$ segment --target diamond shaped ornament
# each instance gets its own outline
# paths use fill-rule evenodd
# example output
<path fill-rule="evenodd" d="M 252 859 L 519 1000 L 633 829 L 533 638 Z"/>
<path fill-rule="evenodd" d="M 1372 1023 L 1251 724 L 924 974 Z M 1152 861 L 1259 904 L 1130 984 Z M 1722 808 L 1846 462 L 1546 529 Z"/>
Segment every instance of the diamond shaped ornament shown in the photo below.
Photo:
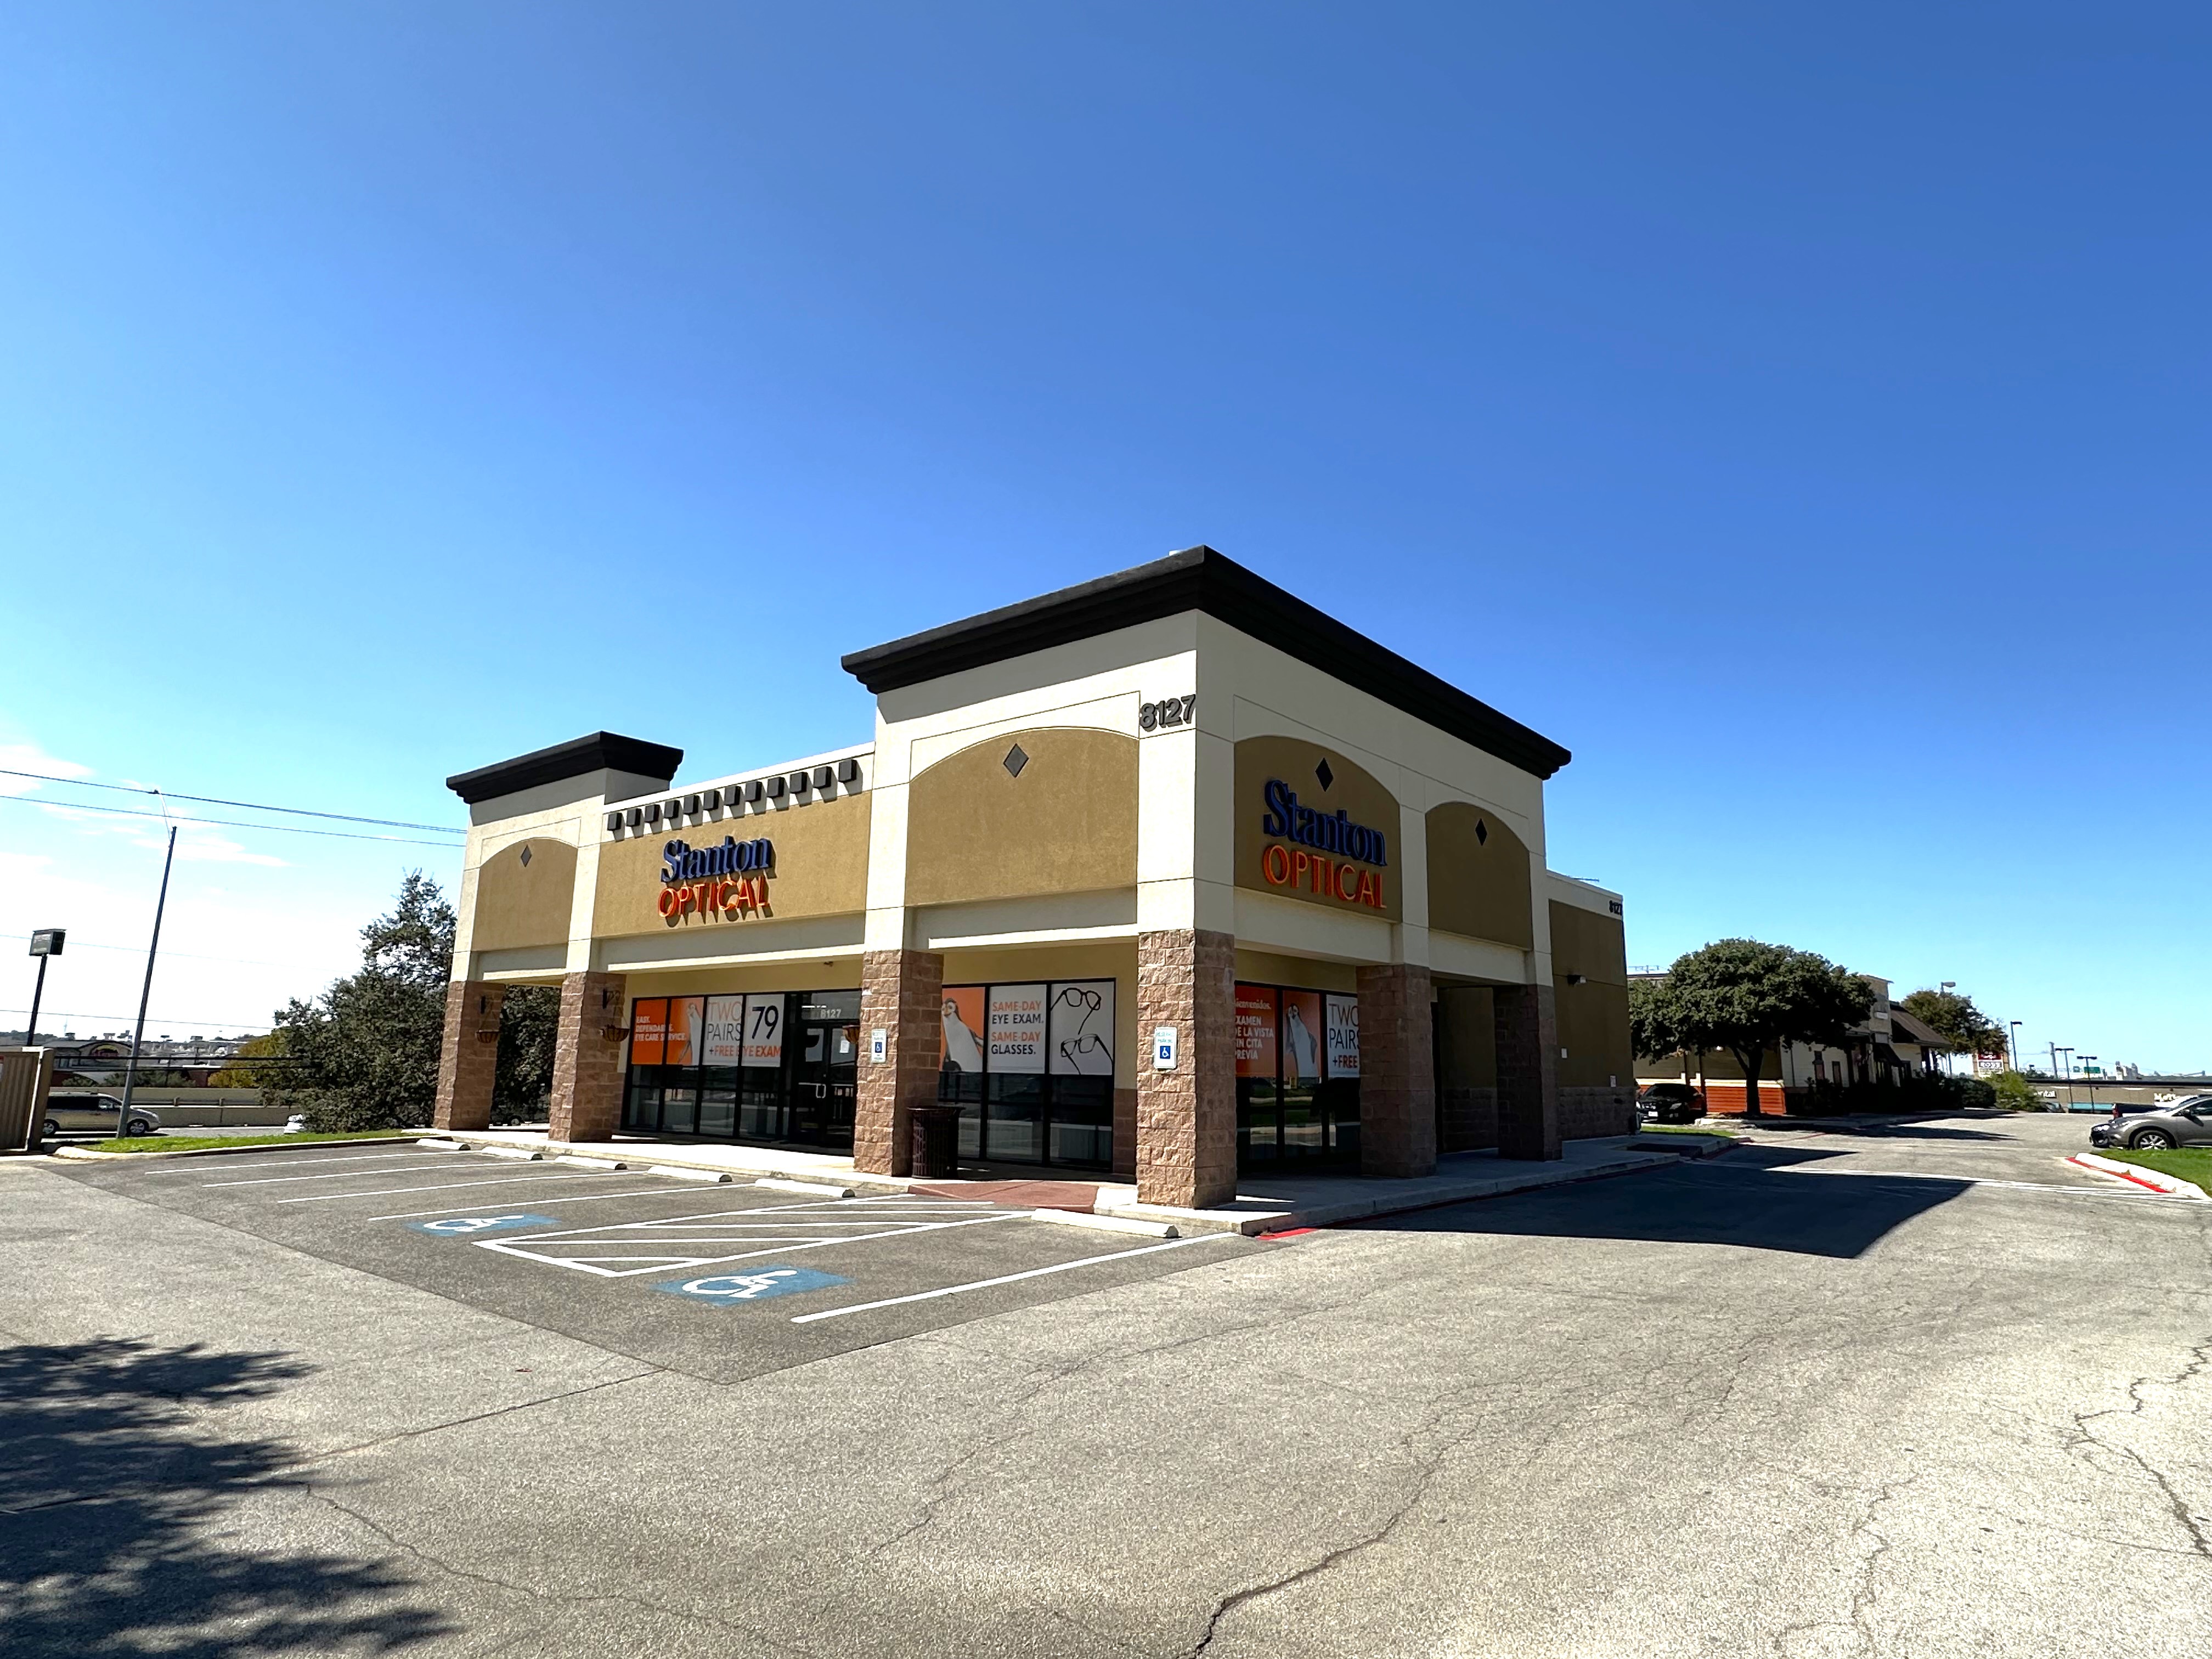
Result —
<path fill-rule="evenodd" d="M 526 869 L 531 861 L 532 854 L 529 844 L 526 843 L 521 849 L 519 857 L 519 861 Z"/>
<path fill-rule="evenodd" d="M 1315 775 L 1325 792 L 1333 786 L 1334 775 L 1325 757 L 1316 767 Z"/>
<path fill-rule="evenodd" d="M 1010 750 L 1002 763 L 1011 776 L 1018 778 L 1030 759 L 1017 743 Z"/>
<path fill-rule="evenodd" d="M 1480 846 L 1486 843 L 1488 832 L 1486 822 L 1479 817 L 1474 834 Z"/>

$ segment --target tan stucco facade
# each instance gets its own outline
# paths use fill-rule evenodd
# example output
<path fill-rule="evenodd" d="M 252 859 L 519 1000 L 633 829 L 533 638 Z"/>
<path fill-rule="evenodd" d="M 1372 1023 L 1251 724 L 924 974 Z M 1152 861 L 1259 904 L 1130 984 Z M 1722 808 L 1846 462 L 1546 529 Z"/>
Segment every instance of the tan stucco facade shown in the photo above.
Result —
<path fill-rule="evenodd" d="M 475 773 L 456 981 L 622 984 L 629 1000 L 787 994 L 798 1018 L 809 995 L 858 994 L 860 1080 L 866 1155 L 899 1165 L 927 1007 L 1001 986 L 1096 1004 L 1092 1076 L 1109 1047 L 1115 1168 L 1156 1182 L 1220 1183 L 1223 1126 L 1175 1127 L 1174 1113 L 1244 1111 L 1249 1061 L 1223 1072 L 1232 1023 L 1214 984 L 1266 988 L 1302 1034 L 1320 1019 L 1390 1022 L 1388 1053 L 1355 1036 L 1370 1092 L 1389 1092 L 1390 1147 L 1369 1162 L 1395 1174 L 1544 1102 L 1555 1085 L 1603 1090 L 1629 1080 L 1620 896 L 1546 871 L 1543 779 L 1565 753 L 1368 643 L 1304 649 L 1292 627 L 1334 627 L 1274 590 L 1277 623 L 1209 600 L 1112 619 L 1048 597 L 1035 630 L 1009 626 L 999 644 L 898 642 L 931 670 L 854 668 L 883 676 L 869 742 L 759 770 L 685 780 L 643 775 L 654 745 L 602 737 L 565 782 L 551 750 L 511 763 L 519 782 L 506 794 L 501 767 Z M 1202 1078 L 1157 1087 L 1154 1033 L 1187 1026 Z M 773 860 L 726 869 L 753 841 L 772 842 Z M 667 849 L 680 841 L 696 861 L 672 872 Z M 1556 1145 L 1550 1118 L 1521 1140 Z M 1130 1140 L 1164 1136 L 1149 1162 Z"/>

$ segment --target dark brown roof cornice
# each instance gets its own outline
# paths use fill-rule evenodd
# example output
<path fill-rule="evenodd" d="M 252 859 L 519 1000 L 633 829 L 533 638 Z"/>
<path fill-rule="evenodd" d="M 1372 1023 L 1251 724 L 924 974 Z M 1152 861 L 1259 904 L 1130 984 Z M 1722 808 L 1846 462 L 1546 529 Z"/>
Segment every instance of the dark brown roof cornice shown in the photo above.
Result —
<path fill-rule="evenodd" d="M 1536 776 L 1548 778 L 1571 759 L 1571 751 L 1373 641 L 1209 547 L 1201 544 L 1121 572 L 847 655 L 842 665 L 877 694 L 1182 612 L 1201 611 Z"/>
<path fill-rule="evenodd" d="M 684 754 L 683 750 L 603 731 L 446 779 L 447 786 L 470 805 L 605 769 L 644 776 L 664 786 L 673 778 Z"/>

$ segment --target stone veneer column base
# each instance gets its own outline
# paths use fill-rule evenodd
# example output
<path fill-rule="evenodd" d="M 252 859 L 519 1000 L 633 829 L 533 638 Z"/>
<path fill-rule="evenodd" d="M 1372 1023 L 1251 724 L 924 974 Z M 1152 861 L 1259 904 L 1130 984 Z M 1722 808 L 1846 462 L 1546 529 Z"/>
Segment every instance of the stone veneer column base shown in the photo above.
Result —
<path fill-rule="evenodd" d="M 1494 988 L 1499 1155 L 1504 1158 L 1540 1160 L 1558 1159 L 1563 1156 L 1556 1078 L 1558 1044 L 1554 989 L 1548 984 Z"/>
<path fill-rule="evenodd" d="M 589 971 L 568 973 L 562 984 L 548 1138 L 563 1141 L 598 1141 L 612 1139 L 621 1120 L 624 1047 L 628 1034 L 629 1015 L 625 975 Z"/>
<path fill-rule="evenodd" d="M 867 951 L 864 956 L 861 1015 L 861 1054 L 855 1110 L 854 1162 L 857 1171 L 904 1176 L 911 1172 L 910 1110 L 936 1102 L 943 1048 L 943 956 L 939 953 L 898 949 Z M 874 1031 L 886 1031 L 886 1058 L 880 1063 L 871 1059 Z"/>
<path fill-rule="evenodd" d="M 1207 930 L 1158 930 L 1139 934 L 1136 1020 L 1138 1060 L 1136 1174 L 1139 1202 L 1182 1207 L 1203 1207 L 1234 1199 L 1237 1182 L 1234 1024 L 1235 940 L 1231 934 Z M 1158 1026 L 1174 1026 L 1177 1032 L 1177 1069 L 1160 1072 L 1152 1065 L 1152 1035 Z"/>
<path fill-rule="evenodd" d="M 1433 1174 L 1436 1166 L 1437 1100 L 1435 1088 L 1431 976 L 1425 967 L 1399 963 L 1359 967 L 1357 973 L 1359 1013 L 1360 1173 L 1366 1177 L 1413 1178 Z"/>
<path fill-rule="evenodd" d="M 506 990 L 504 985 L 477 981 L 459 981 L 448 983 L 433 1121 L 435 1127 L 446 1130 L 487 1129 L 490 1123 L 499 1031 Z"/>

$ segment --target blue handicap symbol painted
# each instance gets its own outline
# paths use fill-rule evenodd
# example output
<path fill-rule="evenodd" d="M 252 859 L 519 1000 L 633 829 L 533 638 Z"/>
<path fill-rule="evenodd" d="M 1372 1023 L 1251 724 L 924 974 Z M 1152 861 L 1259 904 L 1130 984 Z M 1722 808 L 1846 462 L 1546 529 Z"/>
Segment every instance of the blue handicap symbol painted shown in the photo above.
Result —
<path fill-rule="evenodd" d="M 485 1216 L 454 1217 L 410 1224 L 414 1231 L 441 1237 L 470 1237 L 483 1233 L 534 1226 L 552 1226 L 557 1224 L 555 1218 L 529 1213 L 512 1212 Z"/>
<path fill-rule="evenodd" d="M 685 1280 L 660 1282 L 654 1289 L 701 1301 L 726 1305 L 746 1304 L 850 1283 L 846 1278 L 805 1268 L 774 1265 L 750 1272 L 721 1273 Z"/>

